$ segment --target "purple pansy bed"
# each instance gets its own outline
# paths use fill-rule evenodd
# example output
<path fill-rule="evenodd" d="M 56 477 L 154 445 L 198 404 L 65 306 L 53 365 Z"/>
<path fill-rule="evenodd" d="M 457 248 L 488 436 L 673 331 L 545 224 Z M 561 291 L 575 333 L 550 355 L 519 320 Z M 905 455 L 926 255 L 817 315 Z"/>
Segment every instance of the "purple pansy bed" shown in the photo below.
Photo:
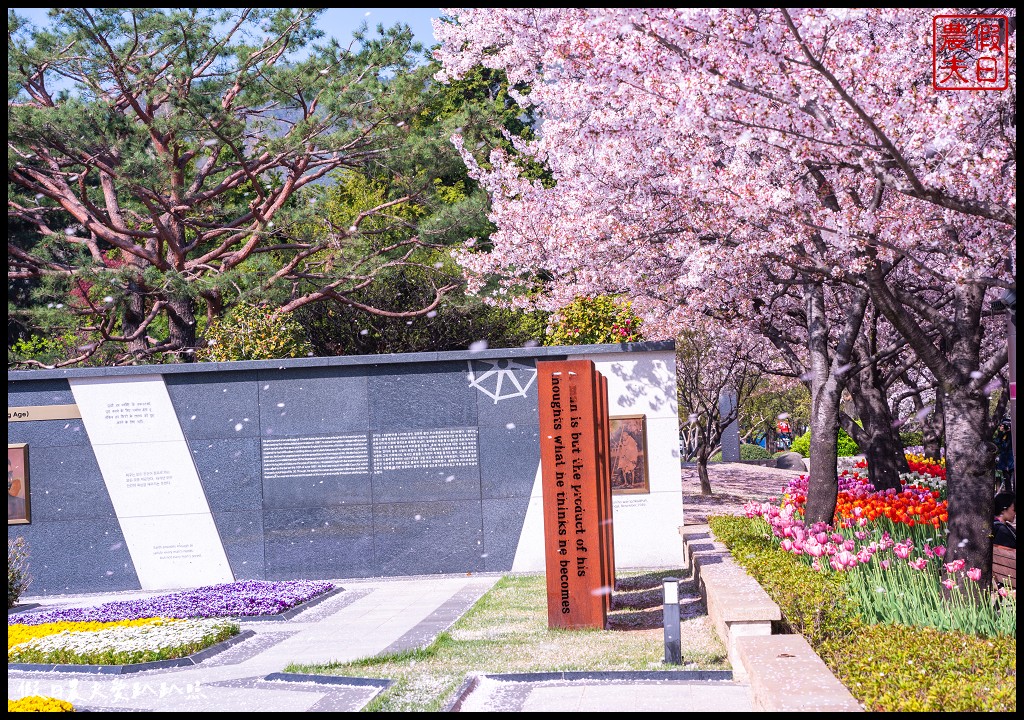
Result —
<path fill-rule="evenodd" d="M 98 606 L 64 608 L 8 615 L 8 623 L 35 625 L 44 623 L 89 621 L 112 622 L 153 617 L 178 618 L 249 617 L 281 614 L 294 607 L 333 590 L 336 585 L 322 581 L 268 581 L 247 580 L 213 585 L 141 599 L 109 602 Z"/>

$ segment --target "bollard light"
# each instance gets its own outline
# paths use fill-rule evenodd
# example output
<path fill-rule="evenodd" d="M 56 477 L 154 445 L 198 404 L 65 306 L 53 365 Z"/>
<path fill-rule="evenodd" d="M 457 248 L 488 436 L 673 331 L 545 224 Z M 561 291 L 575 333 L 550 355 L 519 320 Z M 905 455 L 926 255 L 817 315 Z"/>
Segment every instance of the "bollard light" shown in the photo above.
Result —
<path fill-rule="evenodd" d="M 682 664 L 681 651 L 679 595 L 678 578 L 667 576 L 664 580 L 664 597 L 663 614 L 665 653 L 665 663 L 677 665 Z"/>

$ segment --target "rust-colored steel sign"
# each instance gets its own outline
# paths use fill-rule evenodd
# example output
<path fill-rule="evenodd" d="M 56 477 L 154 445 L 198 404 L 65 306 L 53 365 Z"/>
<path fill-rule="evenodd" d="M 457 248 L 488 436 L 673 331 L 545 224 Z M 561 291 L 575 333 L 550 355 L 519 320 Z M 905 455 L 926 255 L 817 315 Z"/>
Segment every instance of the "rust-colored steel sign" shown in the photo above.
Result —
<path fill-rule="evenodd" d="M 611 554 L 611 495 L 607 464 L 607 405 L 601 394 L 607 390 L 603 380 L 590 360 L 538 361 L 538 399 L 549 628 L 605 628 L 614 580 L 614 567 Z"/>

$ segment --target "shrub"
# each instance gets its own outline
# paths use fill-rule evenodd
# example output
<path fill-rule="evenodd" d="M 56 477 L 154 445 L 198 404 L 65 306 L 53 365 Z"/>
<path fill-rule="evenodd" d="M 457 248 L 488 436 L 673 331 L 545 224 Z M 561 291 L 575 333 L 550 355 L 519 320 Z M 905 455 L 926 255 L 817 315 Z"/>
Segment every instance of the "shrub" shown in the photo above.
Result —
<path fill-rule="evenodd" d="M 630 301 L 608 296 L 584 297 L 577 298 L 550 317 L 545 344 L 549 346 L 636 342 L 642 340 L 641 328 L 642 322 L 633 310 Z"/>
<path fill-rule="evenodd" d="M 9 540 L 8 547 L 8 609 L 14 607 L 18 602 L 22 594 L 27 590 L 31 583 L 31 579 L 28 570 L 28 546 L 23 537 L 19 537 L 13 540 Z"/>
<path fill-rule="evenodd" d="M 759 445 L 750 443 L 742 443 L 740 446 L 740 460 L 764 460 L 771 459 L 774 455 Z M 709 459 L 713 462 L 722 462 L 722 453 L 718 452 Z"/>
<path fill-rule="evenodd" d="M 850 457 L 859 454 L 860 450 L 857 444 L 853 439 L 844 429 L 840 428 L 837 440 L 837 453 L 838 457 Z M 790 450 L 794 452 L 798 452 L 804 457 L 809 457 L 810 453 L 810 430 L 807 430 L 804 434 L 794 439 L 792 444 Z"/>
<path fill-rule="evenodd" d="M 301 325 L 290 316 L 277 314 L 272 307 L 240 304 L 225 317 L 212 323 L 207 329 L 205 336 L 207 344 L 196 353 L 197 360 L 215 362 L 303 357 L 312 354 L 312 348 Z"/>
<path fill-rule="evenodd" d="M 921 446 L 923 445 L 923 433 L 919 431 L 904 431 L 899 433 L 901 444 L 903 448 Z"/>

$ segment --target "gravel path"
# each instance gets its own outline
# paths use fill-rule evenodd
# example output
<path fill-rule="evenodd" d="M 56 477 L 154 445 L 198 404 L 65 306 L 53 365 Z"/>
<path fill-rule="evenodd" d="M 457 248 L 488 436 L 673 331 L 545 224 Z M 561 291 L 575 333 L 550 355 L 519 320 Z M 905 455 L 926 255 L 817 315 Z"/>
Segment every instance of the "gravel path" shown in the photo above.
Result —
<path fill-rule="evenodd" d="M 790 479 L 803 473 L 791 470 L 784 470 L 743 463 L 709 463 L 708 469 L 712 495 L 701 495 L 696 465 L 683 466 L 682 474 L 684 525 L 706 524 L 709 515 L 743 515 L 743 505 L 751 500 L 762 501 L 780 497 Z"/>

